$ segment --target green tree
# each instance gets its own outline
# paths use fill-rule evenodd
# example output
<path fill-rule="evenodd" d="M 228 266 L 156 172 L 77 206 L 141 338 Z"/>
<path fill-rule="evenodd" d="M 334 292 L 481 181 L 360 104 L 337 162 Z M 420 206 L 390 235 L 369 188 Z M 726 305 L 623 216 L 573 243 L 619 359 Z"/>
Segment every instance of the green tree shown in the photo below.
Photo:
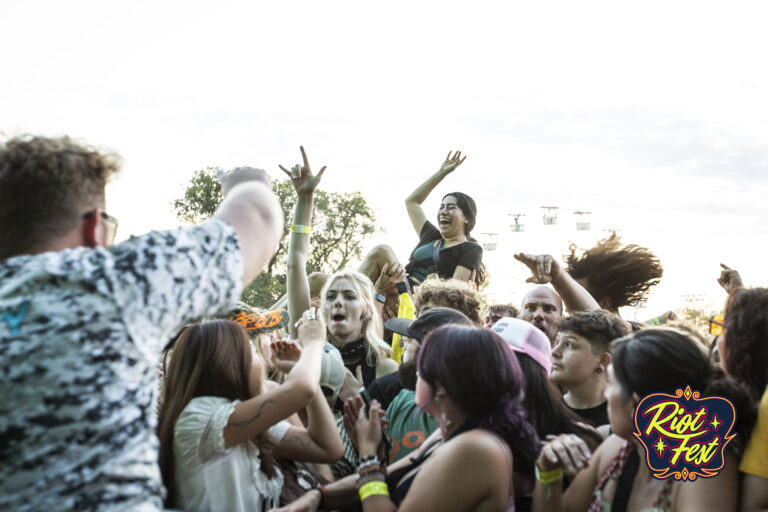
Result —
<path fill-rule="evenodd" d="M 317 191 L 315 195 L 311 252 L 307 260 L 307 271 L 336 272 L 348 266 L 351 261 L 361 257 L 361 242 L 376 231 L 374 212 L 360 193 L 341 193 Z M 264 308 L 274 303 L 286 291 L 286 260 L 289 239 L 288 234 L 296 198 L 291 182 L 274 180 L 271 186 L 282 207 L 284 219 L 284 231 L 277 250 L 262 273 L 243 291 L 242 300 L 252 305 Z M 216 175 L 217 168 L 209 167 L 196 172 L 187 184 L 183 197 L 172 202 L 174 211 L 180 221 L 196 224 L 203 222 L 213 215 L 222 199 L 221 187 Z"/>

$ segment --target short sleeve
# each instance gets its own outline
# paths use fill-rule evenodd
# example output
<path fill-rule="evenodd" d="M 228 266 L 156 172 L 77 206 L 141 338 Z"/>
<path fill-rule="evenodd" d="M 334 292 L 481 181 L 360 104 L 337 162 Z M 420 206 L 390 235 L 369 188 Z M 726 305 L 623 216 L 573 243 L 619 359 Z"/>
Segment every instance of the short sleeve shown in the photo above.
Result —
<path fill-rule="evenodd" d="M 225 448 L 223 432 L 238 402 L 218 397 L 199 397 L 192 399 L 179 416 L 174 429 L 174 451 L 176 455 L 183 463 L 185 467 L 196 468 L 213 459 L 224 455 L 234 447 Z"/>
<path fill-rule="evenodd" d="M 430 221 L 426 221 L 420 232 L 420 238 L 417 247 L 421 247 L 421 246 L 434 241 L 442 238 L 440 232 Z"/>
<path fill-rule="evenodd" d="M 763 395 L 759 406 L 758 419 L 748 444 L 739 468 L 744 473 L 757 476 L 768 479 L 768 387 Z"/>
<path fill-rule="evenodd" d="M 84 280 L 115 302 L 131 338 L 138 344 L 151 344 L 145 348 L 154 353 L 158 351 L 179 326 L 206 316 L 211 316 L 228 309 L 238 300 L 242 290 L 243 263 L 241 251 L 234 228 L 222 220 L 213 219 L 201 225 L 167 231 L 151 232 L 109 248 L 89 251 L 87 257 L 73 260 L 71 266 L 78 266 Z"/>
<path fill-rule="evenodd" d="M 462 266 L 472 271 L 477 270 L 480 266 L 482 259 L 482 248 L 479 244 L 473 243 L 465 244 L 469 247 L 464 248 L 457 259 L 457 266 Z"/>
<path fill-rule="evenodd" d="M 278 444 L 284 437 L 287 432 L 292 426 L 289 422 L 285 420 L 281 420 L 276 424 L 272 426 L 267 430 L 267 434 L 274 440 L 274 444 Z"/>

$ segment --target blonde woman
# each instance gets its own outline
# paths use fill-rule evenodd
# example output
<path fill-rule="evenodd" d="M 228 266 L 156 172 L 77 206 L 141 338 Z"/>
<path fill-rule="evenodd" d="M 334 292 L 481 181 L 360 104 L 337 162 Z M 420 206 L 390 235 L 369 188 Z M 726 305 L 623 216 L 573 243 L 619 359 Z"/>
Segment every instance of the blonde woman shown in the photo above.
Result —
<path fill-rule="evenodd" d="M 346 367 L 366 386 L 376 378 L 396 371 L 397 365 L 390 357 L 390 347 L 381 339 L 382 325 L 380 315 L 382 304 L 374 299 L 374 289 L 369 277 L 355 271 L 344 271 L 328 276 L 322 289 L 320 309 L 326 322 L 329 340 L 340 350 Z M 288 310 L 292 318 L 310 307 L 310 287 L 306 272 L 306 262 L 309 246 L 314 192 L 326 168 L 322 168 L 316 176 L 312 174 L 305 151 L 302 146 L 303 165 L 297 164 L 289 170 L 279 166 L 290 178 L 297 194 L 287 261 Z M 290 326 L 291 337 L 295 337 L 294 327 Z"/>

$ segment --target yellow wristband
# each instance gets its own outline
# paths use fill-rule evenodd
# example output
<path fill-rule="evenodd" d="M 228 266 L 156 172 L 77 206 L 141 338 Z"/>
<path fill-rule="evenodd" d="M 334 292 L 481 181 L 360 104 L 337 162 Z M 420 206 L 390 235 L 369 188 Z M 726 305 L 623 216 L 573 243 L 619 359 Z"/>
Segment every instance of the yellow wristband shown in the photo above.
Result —
<path fill-rule="evenodd" d="M 563 475 L 563 468 L 558 468 L 550 471 L 544 472 L 540 471 L 538 464 L 535 464 L 535 475 L 537 480 L 543 484 L 548 485 L 556 482 L 562 479 Z"/>
<path fill-rule="evenodd" d="M 361 502 L 367 498 L 374 495 L 382 495 L 389 496 L 388 487 L 386 483 L 381 481 L 372 481 L 363 485 L 359 490 L 359 494 Z"/>
<path fill-rule="evenodd" d="M 301 225 L 297 225 L 293 224 L 292 226 L 291 224 L 291 232 L 296 233 L 306 234 L 310 234 L 311 232 L 311 226 Z"/>

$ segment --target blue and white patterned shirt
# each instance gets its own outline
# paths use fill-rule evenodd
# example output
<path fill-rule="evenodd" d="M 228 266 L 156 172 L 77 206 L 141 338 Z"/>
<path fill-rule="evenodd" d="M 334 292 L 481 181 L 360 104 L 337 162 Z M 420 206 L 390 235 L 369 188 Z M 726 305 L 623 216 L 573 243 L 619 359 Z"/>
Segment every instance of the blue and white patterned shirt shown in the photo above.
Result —
<path fill-rule="evenodd" d="M 159 354 L 166 342 L 186 323 L 229 309 L 242 293 L 243 259 L 234 229 L 219 219 L 199 226 L 161 232 L 153 232 L 109 248 L 79 248 L 28 256 L 16 256 L 0 262 L 0 510 L 161 510 L 164 491 L 159 471 L 155 411 Z"/>

